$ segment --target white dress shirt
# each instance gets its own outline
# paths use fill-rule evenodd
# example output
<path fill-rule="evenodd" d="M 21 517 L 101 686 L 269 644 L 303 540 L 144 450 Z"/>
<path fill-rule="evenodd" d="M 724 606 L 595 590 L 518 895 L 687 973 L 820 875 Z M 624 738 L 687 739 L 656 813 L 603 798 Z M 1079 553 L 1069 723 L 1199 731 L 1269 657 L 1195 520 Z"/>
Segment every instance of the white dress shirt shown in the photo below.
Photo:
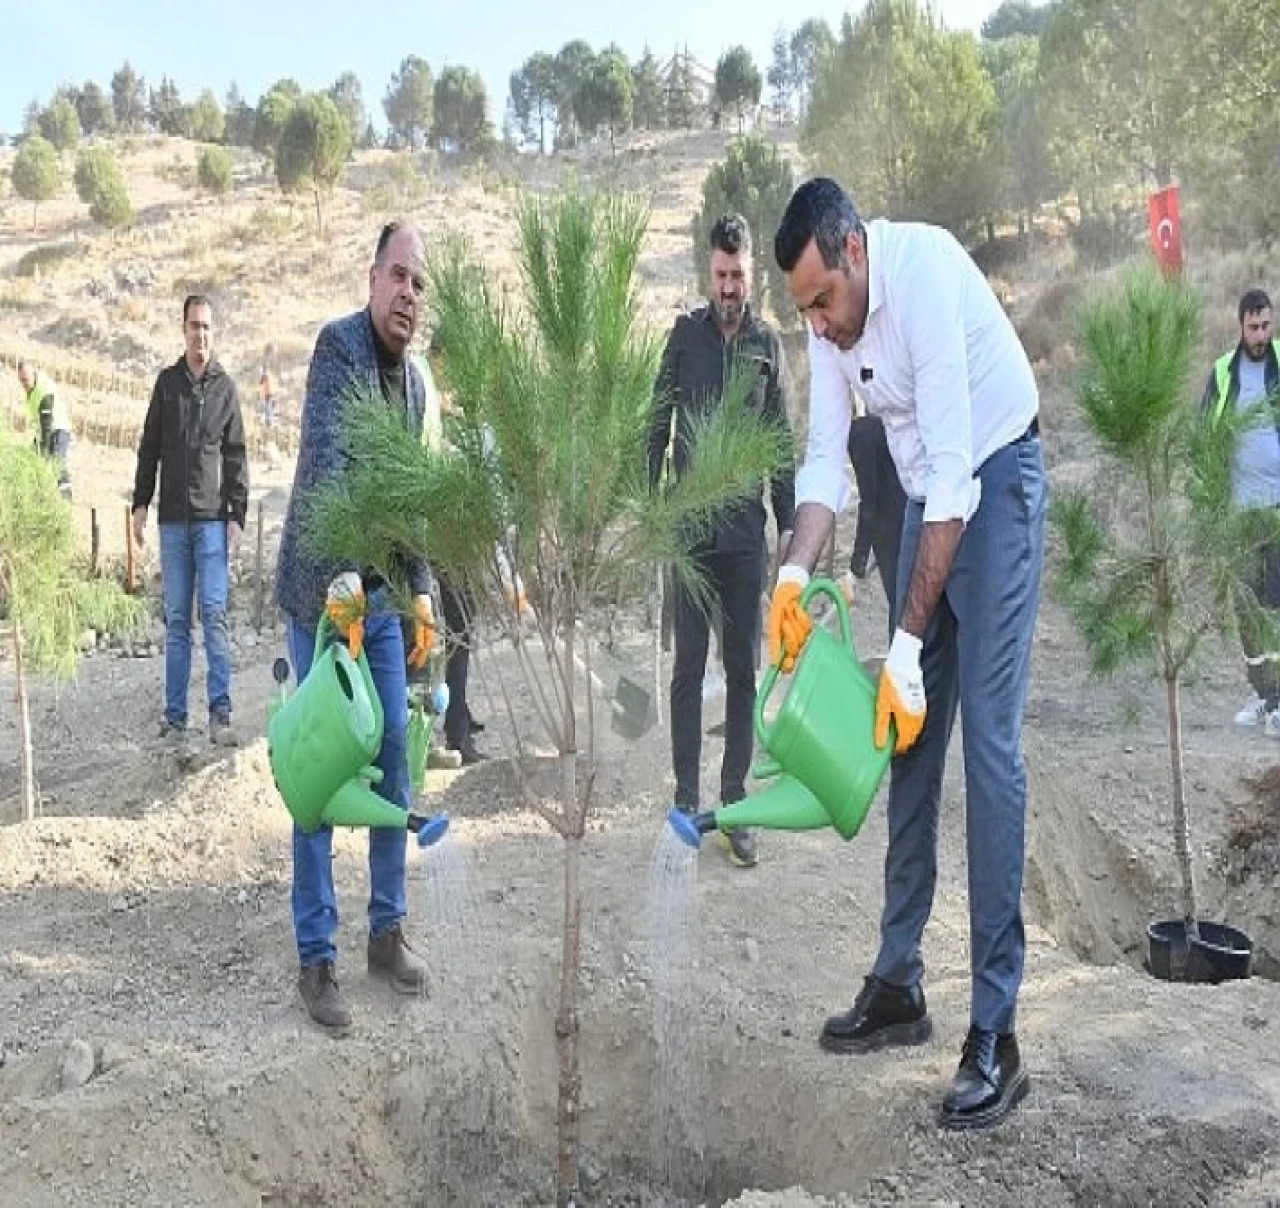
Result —
<path fill-rule="evenodd" d="M 981 272 L 950 233 L 938 227 L 880 220 L 867 224 L 868 312 L 862 336 L 847 353 L 809 332 L 808 348 L 811 373 L 809 427 L 806 457 L 796 479 L 796 503 L 818 502 L 838 513 L 847 503 L 851 492 L 846 468 L 852 385 L 885 426 L 889 448 L 908 497 L 925 504 L 924 521 L 968 520 L 978 508 L 981 490 L 976 471 L 991 454 L 1020 437 L 1039 413 L 1035 377 L 1010 321 Z"/>

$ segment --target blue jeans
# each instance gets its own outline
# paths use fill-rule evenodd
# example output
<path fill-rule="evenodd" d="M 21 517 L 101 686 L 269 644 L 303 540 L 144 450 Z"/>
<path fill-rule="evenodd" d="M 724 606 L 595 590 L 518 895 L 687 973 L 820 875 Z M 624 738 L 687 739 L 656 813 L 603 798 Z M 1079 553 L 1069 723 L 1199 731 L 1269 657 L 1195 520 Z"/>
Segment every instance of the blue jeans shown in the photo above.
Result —
<path fill-rule="evenodd" d="M 384 713 L 384 739 L 375 763 L 384 775 L 373 791 L 389 802 L 407 810 L 411 800 L 406 738 L 408 725 L 406 653 L 398 614 L 374 611 L 366 618 L 364 650 Z M 335 961 L 338 914 L 332 863 L 332 827 L 325 825 L 308 834 L 294 825 L 292 909 L 300 961 L 303 966 Z M 370 896 L 368 910 L 370 935 L 376 938 L 397 925 L 406 915 L 406 830 L 371 827 L 369 834 Z M 287 637 L 290 659 L 300 683 L 308 673 L 314 657 L 315 632 L 288 616 Z M 369 602 L 376 609 L 378 598 L 376 591 Z"/>
<path fill-rule="evenodd" d="M 1025 948 L 1021 900 L 1024 867 L 1026 780 L 1020 737 L 1041 583 L 1047 492 L 1039 439 L 1030 436 L 996 451 L 978 471 L 982 484 L 980 508 L 966 527 L 937 610 L 924 639 L 922 665 L 928 710 L 922 737 L 910 751 L 892 760 L 880 949 L 873 973 L 894 985 L 912 985 L 923 976 L 921 939 L 934 897 L 940 801 L 945 759 L 956 711 L 960 706 L 965 764 L 971 972 L 971 1022 L 979 1028 L 1003 1033 L 1014 1030 Z M 923 505 L 907 503 L 896 598 L 905 601 L 923 523 Z"/>
<path fill-rule="evenodd" d="M 207 691 L 209 714 L 229 719 L 231 712 L 229 639 L 226 613 L 228 593 L 228 549 L 225 521 L 197 521 L 159 524 L 162 580 L 166 634 L 165 689 L 165 721 L 172 726 L 186 727 L 192 644 L 192 606 L 197 585 L 207 664 Z"/>

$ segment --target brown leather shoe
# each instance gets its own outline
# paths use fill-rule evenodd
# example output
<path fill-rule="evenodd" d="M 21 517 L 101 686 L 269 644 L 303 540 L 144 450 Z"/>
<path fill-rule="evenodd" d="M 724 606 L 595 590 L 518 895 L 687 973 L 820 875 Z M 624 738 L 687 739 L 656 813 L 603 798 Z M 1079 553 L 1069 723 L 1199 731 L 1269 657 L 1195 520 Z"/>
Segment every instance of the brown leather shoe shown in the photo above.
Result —
<path fill-rule="evenodd" d="M 414 953 L 407 943 L 401 927 L 397 925 L 378 937 L 369 939 L 367 953 L 369 974 L 388 981 L 394 989 L 403 994 L 421 994 L 427 991 L 427 969 L 423 960 Z"/>
<path fill-rule="evenodd" d="M 331 962 L 325 961 L 314 965 L 301 967 L 298 985 L 300 994 L 312 1020 L 326 1031 L 335 1036 L 343 1035 L 351 1025 L 351 1014 L 342 1001 L 334 974 L 334 968 Z"/>

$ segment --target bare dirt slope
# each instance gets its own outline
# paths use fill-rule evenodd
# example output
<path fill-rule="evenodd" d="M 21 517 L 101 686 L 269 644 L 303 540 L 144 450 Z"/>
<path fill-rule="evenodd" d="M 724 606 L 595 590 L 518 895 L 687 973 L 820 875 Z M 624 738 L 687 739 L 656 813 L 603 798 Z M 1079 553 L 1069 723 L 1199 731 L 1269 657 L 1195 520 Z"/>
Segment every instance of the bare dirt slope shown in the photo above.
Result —
<path fill-rule="evenodd" d="M 294 992 L 288 819 L 272 787 L 259 726 L 281 637 L 269 609 L 261 634 L 253 628 L 255 527 L 249 529 L 235 589 L 237 720 L 248 745 L 182 775 L 152 739 L 161 701 L 162 659 L 113 651 L 94 650 L 71 686 L 39 685 L 33 708 L 45 818 L 17 824 L 16 722 L 9 704 L 0 709 L 0 1204 L 318 1204 L 529 1205 L 548 1203 L 555 1084 L 552 1021 L 559 918 L 559 843 L 516 799 L 502 763 L 432 777 L 429 806 L 450 811 L 481 923 L 474 947 L 460 955 L 431 895 L 441 872 L 432 855 L 411 857 L 412 932 L 435 966 L 432 993 L 422 1001 L 395 1000 L 363 973 L 363 837 L 341 835 L 336 859 L 343 915 L 339 974 L 358 1018 L 352 1036 L 336 1043 L 310 1029 Z M 925 943 L 935 1040 L 909 1055 L 831 1058 L 814 1043 L 823 1015 L 848 1004 L 874 954 L 885 832 L 880 810 L 850 845 L 828 834 L 766 836 L 756 871 L 732 870 L 713 847 L 700 856 L 701 938 L 695 1014 L 702 1057 L 706 1200 L 772 1208 L 825 1204 L 1256 1205 L 1280 1203 L 1280 991 L 1267 979 L 1216 988 L 1156 984 L 1140 968 L 1142 926 L 1175 910 L 1161 695 L 1137 676 L 1098 686 L 1085 676 L 1081 648 L 1055 605 L 1045 604 L 1026 724 L 1032 812 L 1027 888 L 1029 955 L 1020 1031 L 1034 1092 L 1002 1130 L 969 1139 L 939 1134 L 933 1116 L 966 1030 L 968 997 L 963 802 L 959 737 L 945 789 L 937 905 Z M 145 261 L 153 275 L 130 322 L 103 302 L 102 335 L 132 332 L 147 368 L 177 353 L 176 306 L 190 259 L 200 274 L 228 259 L 226 358 L 240 370 L 254 368 L 264 340 L 293 348 L 299 374 L 316 325 L 336 309 L 359 303 L 371 218 L 355 190 L 335 202 L 335 234 L 322 259 L 303 222 L 241 253 L 232 226 L 278 206 L 248 166 L 232 203 L 198 203 L 154 173 L 143 225 L 114 250 L 76 226 L 76 206 L 50 207 L 49 223 L 87 248 L 33 289 L 8 269 L 31 245 L 16 207 L 0 216 L 0 277 L 6 338 L 70 316 L 125 257 Z M 671 794 L 666 734 L 656 731 L 634 745 L 608 739 L 588 848 L 583 1000 L 585 1184 L 592 1204 L 644 1203 L 654 1069 L 652 970 L 643 924 L 649 857 Z M 1275 804 L 1250 807 L 1256 841 L 1241 844 L 1234 811 L 1248 796 L 1241 777 L 1270 768 L 1277 749 L 1228 725 L 1242 693 L 1234 651 L 1211 656 L 1187 693 L 1188 768 L 1209 913 L 1252 929 L 1264 972 L 1277 969 Z M 662 181 L 647 267 L 657 321 L 684 295 L 687 217 L 712 148 L 705 135 L 607 169 Z M 107 555 L 120 555 L 131 455 L 81 442 L 74 449 L 78 520 L 99 507 Z M 476 178 L 446 179 L 420 209 L 488 236 L 510 221 L 511 191 Z M 1086 469 L 1049 369 L 1045 416 L 1054 476 L 1066 482 Z M 269 569 L 290 475 L 254 461 Z M 474 699 L 495 752 L 506 730 L 492 692 L 508 654 L 486 647 Z M 873 653 L 887 627 L 882 603 L 869 588 L 855 609 L 858 641 Z M 636 627 L 618 670 L 649 677 L 647 637 Z M 710 798 L 721 744 L 708 738 L 705 787 Z M 12 664 L 0 660 L 0 700 L 12 700 Z M 116 363 L 96 343 L 79 353 L 103 369 Z M 197 654 L 192 714 L 200 715 L 202 664 Z M 205 239 L 203 260 L 180 240 Z"/>

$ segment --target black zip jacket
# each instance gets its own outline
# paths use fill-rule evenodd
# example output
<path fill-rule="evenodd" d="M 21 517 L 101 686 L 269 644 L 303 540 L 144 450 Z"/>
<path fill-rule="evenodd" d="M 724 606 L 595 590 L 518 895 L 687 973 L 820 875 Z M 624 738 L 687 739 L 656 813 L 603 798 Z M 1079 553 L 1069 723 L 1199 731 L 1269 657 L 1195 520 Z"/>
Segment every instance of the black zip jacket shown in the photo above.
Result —
<path fill-rule="evenodd" d="M 161 523 L 234 519 L 243 529 L 247 512 L 249 483 L 243 419 L 235 383 L 215 360 L 210 362 L 202 379 L 193 379 L 183 357 L 159 374 L 151 397 L 139 447 L 132 506 L 150 507 L 155 493 L 157 469 L 161 480 L 157 520 Z"/>
<path fill-rule="evenodd" d="M 852 573 L 859 578 L 865 577 L 870 553 L 875 550 L 878 562 L 883 563 L 881 548 L 892 547 L 895 551 L 900 542 L 907 499 L 888 448 L 883 422 L 879 417 L 867 414 L 852 416 L 847 447 L 858 490 L 858 504 L 855 534 L 850 565 Z"/>
<path fill-rule="evenodd" d="M 751 404 L 791 437 L 785 397 L 785 369 L 781 343 L 775 331 L 746 308 L 739 330 L 727 341 L 723 338 L 712 307 L 707 304 L 678 318 L 667 341 L 655 389 L 656 398 L 649 447 L 650 484 L 657 486 L 671 439 L 672 417 L 676 418 L 674 442 L 674 472 L 677 478 L 684 472 L 690 457 L 690 420 L 718 404 L 735 361 L 754 363 L 759 370 Z M 763 550 L 765 514 L 762 496 L 720 512 L 709 534 L 698 543 L 697 550 L 737 553 Z M 779 534 L 793 527 L 795 507 L 794 464 L 789 464 L 771 479 L 771 501 Z"/>

